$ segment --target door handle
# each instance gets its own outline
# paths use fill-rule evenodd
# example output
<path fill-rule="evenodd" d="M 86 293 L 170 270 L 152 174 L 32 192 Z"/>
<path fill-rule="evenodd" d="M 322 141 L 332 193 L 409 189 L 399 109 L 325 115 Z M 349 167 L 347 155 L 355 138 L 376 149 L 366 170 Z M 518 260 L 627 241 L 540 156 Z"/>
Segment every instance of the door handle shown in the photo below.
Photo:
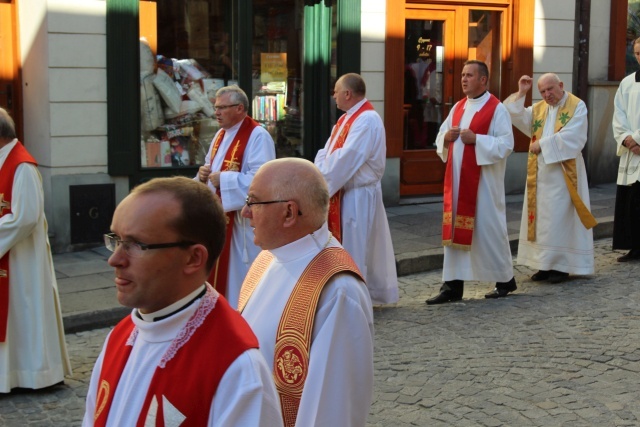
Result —
<path fill-rule="evenodd" d="M 445 103 L 445 106 L 450 107 L 453 105 L 453 98 L 450 96 L 447 103 Z"/>

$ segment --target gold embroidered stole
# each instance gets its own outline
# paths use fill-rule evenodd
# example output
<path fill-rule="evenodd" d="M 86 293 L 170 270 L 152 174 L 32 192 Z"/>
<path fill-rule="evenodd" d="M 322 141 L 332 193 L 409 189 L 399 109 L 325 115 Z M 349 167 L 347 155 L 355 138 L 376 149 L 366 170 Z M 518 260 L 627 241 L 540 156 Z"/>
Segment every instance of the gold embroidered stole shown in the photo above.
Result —
<path fill-rule="evenodd" d="M 349 254 L 341 247 L 324 248 L 308 265 L 299 278 L 288 300 L 280 320 L 277 331 L 274 355 L 274 379 L 281 401 L 281 407 L 285 427 L 294 427 L 306 378 L 308 373 L 311 339 L 317 306 L 321 293 L 326 283 L 336 274 L 347 272 L 352 274 L 364 281 L 357 266 Z M 272 255 L 266 251 L 262 251 L 250 268 L 241 290 L 238 309 L 241 312 L 273 259 Z"/>
<path fill-rule="evenodd" d="M 227 287 L 232 236 L 235 219 L 235 211 L 225 213 L 226 219 L 226 225 L 225 244 L 221 253 L 215 263 L 208 280 L 211 285 L 220 293 L 226 297 L 228 296 Z M 229 171 L 240 172 L 245 151 L 254 128 L 260 125 L 248 116 L 246 116 L 243 121 L 232 143 L 227 150 L 221 167 L 219 172 Z M 215 140 L 211 151 L 210 160 L 210 166 L 212 166 L 216 155 L 221 144 L 226 131 L 222 129 Z M 216 191 L 217 196 L 221 199 L 221 190 L 219 187 Z"/>
<path fill-rule="evenodd" d="M 580 198 L 577 189 L 577 171 L 575 159 L 571 159 L 560 162 L 564 177 L 572 202 L 581 221 L 585 228 L 590 229 L 598 223 Z M 538 155 L 529 151 L 527 169 L 527 211 L 528 221 L 527 240 L 534 242 L 536 238 L 537 204 L 537 181 Z M 541 138 L 548 112 L 548 106 L 543 99 L 533 106 L 532 117 L 532 134 L 531 143 L 537 142 Z M 564 105 L 559 108 L 554 126 L 554 133 L 558 132 L 572 119 L 580 99 L 568 92 L 568 96 Z"/>

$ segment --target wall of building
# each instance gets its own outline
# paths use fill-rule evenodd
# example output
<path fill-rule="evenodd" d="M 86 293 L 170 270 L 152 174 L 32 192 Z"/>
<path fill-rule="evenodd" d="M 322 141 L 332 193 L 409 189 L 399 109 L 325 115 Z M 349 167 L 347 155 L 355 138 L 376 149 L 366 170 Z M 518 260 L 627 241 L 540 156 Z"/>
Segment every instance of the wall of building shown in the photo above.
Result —
<path fill-rule="evenodd" d="M 18 3 L 21 46 L 25 144 L 39 162 L 45 193 L 45 210 L 53 252 L 63 252 L 71 249 L 70 229 L 71 217 L 85 214 L 85 212 L 70 212 L 69 186 L 74 185 L 101 184 L 115 183 L 120 198 L 129 191 L 126 179 L 115 180 L 107 174 L 106 53 L 106 2 L 81 0 L 23 0 Z"/>
<path fill-rule="evenodd" d="M 616 155 L 616 143 L 613 137 L 612 122 L 614 107 L 613 101 L 619 82 L 608 81 L 610 18 L 611 5 L 609 1 L 592 2 L 590 19 L 589 56 L 589 85 L 587 106 L 589 111 L 589 138 L 587 144 L 587 168 L 591 185 L 614 182 L 616 178 L 619 159 Z"/>
<path fill-rule="evenodd" d="M 386 19 L 386 0 L 368 0 L 361 3 L 361 73 L 367 86 L 367 96 L 380 116 L 384 118 L 384 77 L 385 55 Z M 399 188 L 400 174 L 400 158 L 387 158 L 385 173 L 381 182 L 385 206 L 397 205 L 400 198 Z"/>

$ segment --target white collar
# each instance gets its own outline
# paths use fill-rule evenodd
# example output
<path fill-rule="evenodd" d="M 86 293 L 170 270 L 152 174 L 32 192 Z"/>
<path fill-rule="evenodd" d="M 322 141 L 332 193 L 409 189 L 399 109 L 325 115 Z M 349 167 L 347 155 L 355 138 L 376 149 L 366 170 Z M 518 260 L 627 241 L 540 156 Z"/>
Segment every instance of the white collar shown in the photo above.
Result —
<path fill-rule="evenodd" d="M 275 258 L 277 262 L 284 263 L 296 260 L 311 254 L 317 254 L 323 249 L 331 244 L 338 244 L 329 232 L 327 223 L 325 222 L 318 230 L 295 241 L 270 251 Z"/>
<path fill-rule="evenodd" d="M 358 111 L 359 108 L 366 102 L 367 102 L 367 98 L 364 98 L 364 99 L 360 101 L 350 108 L 346 113 L 348 115 L 350 115 Z"/>
<path fill-rule="evenodd" d="M 153 322 L 157 318 L 165 316 L 178 311 L 178 310 L 194 300 L 198 294 L 202 292 L 205 288 L 205 285 L 203 284 L 191 293 L 179 300 L 170 305 L 155 312 L 145 314 L 141 313 L 136 309 L 135 311 L 140 317 L 143 321 L 148 322 Z"/>

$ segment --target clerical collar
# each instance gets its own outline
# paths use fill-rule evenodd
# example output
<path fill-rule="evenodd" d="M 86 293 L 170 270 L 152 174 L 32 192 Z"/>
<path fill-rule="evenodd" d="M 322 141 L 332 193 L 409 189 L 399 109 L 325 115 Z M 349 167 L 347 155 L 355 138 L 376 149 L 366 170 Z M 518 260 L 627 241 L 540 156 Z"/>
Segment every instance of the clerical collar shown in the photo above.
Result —
<path fill-rule="evenodd" d="M 471 99 L 478 99 L 485 95 L 486 91 L 487 92 L 486 89 L 483 93 Z"/>
<path fill-rule="evenodd" d="M 197 300 L 206 294 L 206 285 L 203 285 L 188 295 L 176 302 L 162 309 L 152 313 L 143 314 L 137 309 L 136 313 L 139 318 L 147 322 L 154 322 L 162 320 L 174 315 L 190 306 Z"/>

